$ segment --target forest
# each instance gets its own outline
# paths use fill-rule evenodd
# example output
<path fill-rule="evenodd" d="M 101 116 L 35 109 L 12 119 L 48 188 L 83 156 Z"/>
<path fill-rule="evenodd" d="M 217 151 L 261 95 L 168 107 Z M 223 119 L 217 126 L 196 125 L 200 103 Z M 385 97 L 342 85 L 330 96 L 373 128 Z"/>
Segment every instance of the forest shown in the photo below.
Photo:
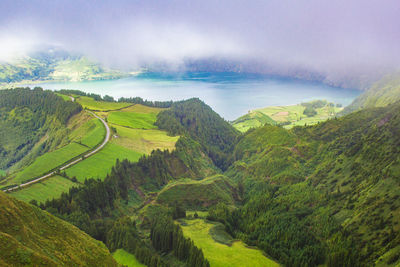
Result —
<path fill-rule="evenodd" d="M 174 102 L 169 109 L 158 113 L 156 125 L 170 134 L 180 136 L 173 151 L 154 150 L 150 155 L 142 156 L 136 163 L 119 159 L 104 180 L 94 178 L 88 179 L 80 186 L 71 188 L 59 198 L 40 203 L 33 201 L 31 203 L 73 224 L 94 238 L 105 243 L 111 252 L 122 248 L 134 255 L 141 262 L 149 266 L 210 266 L 201 248 L 185 237 L 176 221 L 187 216 L 179 194 L 174 199 L 164 203 L 158 197 L 171 184 L 179 184 L 189 180 L 204 184 L 205 188 L 211 185 L 206 177 L 223 174 L 229 181 L 228 185 L 217 189 L 232 196 L 232 201 L 209 206 L 201 204 L 207 202 L 207 194 L 201 195 L 202 200 L 189 206 L 195 210 L 207 212 L 207 220 L 222 223 L 227 233 L 250 246 L 256 246 L 270 258 L 286 266 L 365 266 L 377 262 L 394 263 L 399 260 L 400 237 L 397 225 L 400 208 L 398 158 L 400 143 L 397 133 L 400 129 L 400 102 L 383 107 L 366 109 L 311 126 L 297 127 L 288 130 L 276 125 L 266 124 L 241 134 L 198 98 L 185 101 Z M 47 114 L 51 114 L 63 122 L 80 109 L 79 104 L 65 101 L 66 108 L 71 113 L 57 113 L 57 108 L 46 102 L 47 91 L 36 89 L 28 92 L 38 96 Z M 54 95 L 48 97 L 56 102 L 59 98 Z M 24 102 L 15 97 L 16 104 Z M 70 179 L 65 173 L 59 173 Z"/>

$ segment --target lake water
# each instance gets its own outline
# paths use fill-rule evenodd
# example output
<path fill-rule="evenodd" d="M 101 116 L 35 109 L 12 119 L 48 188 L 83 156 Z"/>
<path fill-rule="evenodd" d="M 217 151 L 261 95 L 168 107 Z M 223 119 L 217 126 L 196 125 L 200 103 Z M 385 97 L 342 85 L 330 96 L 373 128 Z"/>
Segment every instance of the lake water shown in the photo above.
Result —
<path fill-rule="evenodd" d="M 144 73 L 137 76 L 116 80 L 78 82 L 46 83 L 30 86 L 40 86 L 46 89 L 58 90 L 63 89 L 78 89 L 86 92 L 95 93 L 103 95 L 107 94 L 116 98 L 123 97 L 133 97 L 138 96 L 145 99 L 162 101 L 169 100 L 180 100 L 197 97 L 209 105 L 218 113 L 227 120 L 233 120 L 253 109 L 269 106 L 297 104 L 301 102 L 319 99 L 325 99 L 332 102 L 347 105 L 351 103 L 353 99 L 361 93 L 359 90 L 336 88 L 320 83 L 305 82 L 297 80 L 273 78 L 260 75 L 229 73 L 192 73 L 176 74 L 154 73 Z"/>

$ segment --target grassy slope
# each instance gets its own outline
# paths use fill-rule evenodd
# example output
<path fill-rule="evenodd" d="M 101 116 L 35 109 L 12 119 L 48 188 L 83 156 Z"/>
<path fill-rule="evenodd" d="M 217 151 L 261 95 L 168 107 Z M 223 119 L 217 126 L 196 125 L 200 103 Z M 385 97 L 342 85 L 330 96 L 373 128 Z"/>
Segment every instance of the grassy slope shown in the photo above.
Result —
<path fill-rule="evenodd" d="M 66 101 L 71 101 L 71 98 L 68 96 L 64 94 L 56 93 L 57 95 L 61 97 Z"/>
<path fill-rule="evenodd" d="M 232 125 L 238 130 L 242 132 L 246 132 L 248 129 L 262 126 L 267 123 L 273 125 L 277 123 L 267 115 L 259 111 L 253 111 L 249 113 L 245 115 L 244 115 L 232 122 Z"/>
<path fill-rule="evenodd" d="M 93 119 L 89 121 L 88 121 L 80 127 L 75 130 L 69 135 L 69 139 L 76 142 L 80 143 L 89 147 L 89 148 L 93 148 L 104 140 L 105 136 L 105 130 L 103 125 L 101 121 L 96 118 Z"/>
<path fill-rule="evenodd" d="M 349 236 L 354 239 L 361 248 L 360 255 L 371 261 L 385 254 L 383 262 L 387 262 L 391 254 L 400 256 L 399 235 L 399 219 L 400 199 L 398 191 L 400 170 L 398 153 L 399 147 L 398 132 L 400 128 L 399 104 L 381 108 L 369 109 L 348 115 L 340 119 L 331 120 L 312 127 L 294 128 L 290 131 L 272 126 L 263 127 L 247 134 L 236 147 L 235 155 L 238 160 L 226 175 L 243 180 L 250 185 L 260 180 L 280 187 L 270 199 L 265 213 L 260 212 L 257 218 L 252 218 L 243 227 L 251 236 L 255 234 L 252 227 L 267 213 L 275 218 L 291 214 L 280 211 L 278 207 L 287 207 L 294 214 L 303 212 L 308 215 L 299 218 L 298 224 L 305 224 L 308 229 L 312 229 L 317 238 L 328 239 L 329 246 L 335 246 L 328 234 L 335 224 L 322 223 L 331 219 L 346 230 Z M 250 198 L 256 193 L 258 189 L 253 189 Z M 279 140 L 285 134 L 287 138 Z"/>
<path fill-rule="evenodd" d="M 158 128 L 153 124 L 156 120 L 156 114 L 152 113 L 140 113 L 120 112 L 111 112 L 107 120 L 111 123 L 132 128 L 147 129 L 153 129 Z"/>
<path fill-rule="evenodd" d="M 146 265 L 140 263 L 133 254 L 129 253 L 122 249 L 118 249 L 112 254 L 114 259 L 116 260 L 118 264 L 129 267 L 145 267 Z"/>
<path fill-rule="evenodd" d="M 103 243 L 95 240 L 77 228 L 37 208 L 8 196 L 0 191 L 0 265 L 5 266 L 24 266 L 22 265 L 34 266 L 118 266 Z"/>
<path fill-rule="evenodd" d="M 151 130 L 136 129 L 132 129 L 115 125 L 111 125 L 116 129 L 118 138 L 112 138 L 112 143 L 128 148 L 135 151 L 148 154 L 155 149 L 167 149 L 171 150 L 174 149 L 176 141 L 180 138 L 178 136 L 172 137 L 168 136 L 166 132 L 155 129 Z"/>
<path fill-rule="evenodd" d="M 76 143 L 72 143 L 52 152 L 47 153 L 39 157 L 30 165 L 24 169 L 20 172 L 16 174 L 15 178 L 9 181 L 9 183 L 21 183 L 25 181 L 39 176 L 59 166 L 70 159 L 83 153 L 89 149 L 87 147 Z"/>
<path fill-rule="evenodd" d="M 21 84 L 24 83 L 53 80 L 54 81 L 74 81 L 95 80 L 114 79 L 128 76 L 129 74 L 114 70 L 106 69 L 84 57 L 79 57 L 68 55 L 63 51 L 57 51 L 51 54 L 46 52 L 40 53 L 40 55 L 32 55 L 31 57 L 27 57 L 20 58 L 8 63 L 0 63 L 0 82 L 4 82 L 4 84 L 0 84 L 0 86 L 9 87 L 13 86 L 17 83 Z"/>
<path fill-rule="evenodd" d="M 77 186 L 78 184 L 71 181 L 63 177 L 59 176 L 55 176 L 38 183 L 36 183 L 22 190 L 12 192 L 10 194 L 18 199 L 23 201 L 28 202 L 32 200 L 37 200 L 38 203 L 43 202 L 43 204 L 46 200 L 60 197 L 63 192 L 67 192 L 72 186 Z"/>
<path fill-rule="evenodd" d="M 208 207 L 220 203 L 224 203 L 230 205 L 234 205 L 234 199 L 232 195 L 232 186 L 224 176 L 220 175 L 210 177 L 200 180 L 182 179 L 171 182 L 161 190 L 157 198 L 157 202 L 162 204 L 173 205 L 176 201 L 188 208 L 197 208 Z"/>
<path fill-rule="evenodd" d="M 120 109 L 132 105 L 129 103 L 109 102 L 101 101 L 97 101 L 90 97 L 82 96 L 78 96 L 80 97 L 76 97 L 76 101 L 82 105 L 85 108 L 92 110 L 97 110 L 101 111 L 114 110 Z"/>
<path fill-rule="evenodd" d="M 14 178 L 8 181 L 9 184 L 22 182 L 41 175 L 66 162 L 72 158 L 81 154 L 91 149 L 101 142 L 104 138 L 105 132 L 104 127 L 98 119 L 91 119 L 91 117 L 83 116 L 77 117 L 76 120 L 84 120 L 82 121 L 70 122 L 69 127 L 73 128 L 66 139 L 70 141 L 70 143 L 56 150 L 44 154 L 44 155 L 37 157 L 33 163 L 16 174 Z"/>
<path fill-rule="evenodd" d="M 167 149 L 171 150 L 175 148 L 175 144 L 179 137 L 174 137 L 168 136 L 166 132 L 155 129 L 134 129 L 121 126 L 115 123 L 127 122 L 130 124 L 133 117 L 135 124 L 144 125 L 148 128 L 153 128 L 157 113 L 164 109 L 148 107 L 141 105 L 134 105 L 117 112 L 99 112 L 99 115 L 105 117 L 110 122 L 114 123 L 109 125 L 116 129 L 116 137 L 113 136 L 109 144 L 95 155 L 66 170 L 67 175 L 71 177 L 76 176 L 79 181 L 84 181 L 85 178 L 96 177 L 103 179 L 109 172 L 117 159 L 127 159 L 133 162 L 137 161 L 143 154 L 149 154 L 152 150 L 159 149 L 163 150 Z M 113 120 L 112 115 L 116 113 L 120 115 L 117 116 L 122 120 Z M 96 102 L 95 106 L 102 102 Z M 119 103 L 110 103 L 113 104 L 121 104 Z"/>
<path fill-rule="evenodd" d="M 296 105 L 284 106 L 273 106 L 255 110 L 239 118 L 233 122 L 233 126 L 240 131 L 244 132 L 251 128 L 262 126 L 266 123 L 272 124 L 279 123 L 288 124 L 283 127 L 290 128 L 294 126 L 311 125 L 321 122 L 333 117 L 342 110 L 342 108 L 332 107 L 327 106 L 320 108 L 316 109 L 317 113 L 315 116 L 309 117 L 303 114 L 305 107 L 300 104 Z M 259 113 L 266 115 L 268 117 L 262 117 Z"/>
<path fill-rule="evenodd" d="M 365 108 L 378 107 L 382 107 L 394 103 L 400 99 L 400 74 L 393 74 L 385 77 L 371 86 L 368 90 L 355 99 L 352 103 L 343 110 L 342 114 L 348 114 L 355 111 Z"/>
<path fill-rule="evenodd" d="M 185 223 L 181 225 L 185 236 L 189 237 L 194 241 L 195 245 L 201 248 L 205 256 L 209 260 L 211 267 L 223 267 L 228 266 L 232 267 L 239 266 L 237 267 L 279 266 L 277 263 L 265 257 L 260 250 L 249 248 L 241 241 L 236 241 L 230 246 L 216 242 L 210 234 L 210 230 L 214 225 L 214 224 L 206 222 L 202 219 L 196 219 L 192 220 L 184 220 Z"/>
<path fill-rule="evenodd" d="M 66 172 L 69 177 L 77 177 L 78 181 L 83 182 L 87 178 L 99 178 L 104 179 L 114 165 L 117 159 L 127 159 L 133 162 L 137 161 L 143 154 L 123 147 L 113 143 L 109 143 L 99 152 L 94 155 L 75 165 L 67 169 Z"/>

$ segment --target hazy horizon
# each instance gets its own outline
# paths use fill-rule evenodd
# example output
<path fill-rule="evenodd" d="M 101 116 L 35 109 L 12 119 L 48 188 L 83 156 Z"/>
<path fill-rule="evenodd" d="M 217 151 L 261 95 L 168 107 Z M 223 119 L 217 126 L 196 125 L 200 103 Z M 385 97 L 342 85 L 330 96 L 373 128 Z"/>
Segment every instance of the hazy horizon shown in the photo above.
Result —
<path fill-rule="evenodd" d="M 294 73 L 301 71 L 317 73 L 329 80 L 342 79 L 366 80 L 398 70 L 400 66 L 400 55 L 398 46 L 400 39 L 400 21 L 397 17 L 400 10 L 400 3 L 396 1 L 321 1 L 317 0 L 299 1 L 179 1 L 72 1 L 7 1 L 0 2 L 0 60 L 5 61 L 12 59 L 16 55 L 22 55 L 48 45 L 61 47 L 66 50 L 81 53 L 107 66 L 128 69 L 133 69 L 143 66 L 162 63 L 173 69 L 179 69 L 187 60 L 227 60 L 271 72 Z"/>

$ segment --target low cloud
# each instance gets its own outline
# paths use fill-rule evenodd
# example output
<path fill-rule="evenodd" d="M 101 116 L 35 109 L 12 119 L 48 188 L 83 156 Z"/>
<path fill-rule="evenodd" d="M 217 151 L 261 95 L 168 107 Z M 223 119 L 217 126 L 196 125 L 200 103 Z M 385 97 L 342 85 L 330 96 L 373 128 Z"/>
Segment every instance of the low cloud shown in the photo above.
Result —
<path fill-rule="evenodd" d="M 199 1 L 168 0 L 164 1 L 52 1 L 26 1 L 18 2 L 5 0 L 0 3 L 0 57 L 6 59 L 11 55 L 25 52 L 36 46 L 38 42 L 61 45 L 67 49 L 85 54 L 110 66 L 131 68 L 158 63 L 168 64 L 173 67 L 178 67 L 188 60 L 211 58 L 229 60 L 236 62 L 254 62 L 265 67 L 287 71 L 299 69 L 320 73 L 329 79 L 353 79 L 364 80 L 376 75 L 397 70 L 400 66 L 400 21 L 398 17 L 400 10 L 400 2 L 393 0 L 349 1 L 299 0 L 241 1 L 233 0 L 213 1 L 209 0 Z"/>

